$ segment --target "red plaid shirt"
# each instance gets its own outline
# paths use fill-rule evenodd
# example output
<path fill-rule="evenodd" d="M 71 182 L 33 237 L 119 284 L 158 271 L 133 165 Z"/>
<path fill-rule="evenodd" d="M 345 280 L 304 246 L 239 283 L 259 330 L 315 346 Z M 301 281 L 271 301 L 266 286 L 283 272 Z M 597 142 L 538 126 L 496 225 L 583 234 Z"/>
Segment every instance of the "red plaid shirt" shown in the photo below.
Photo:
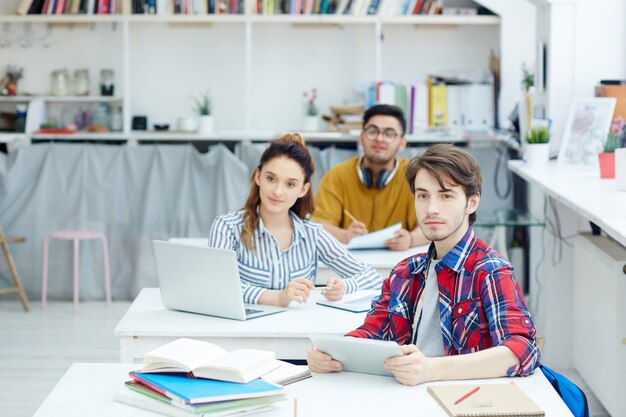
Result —
<path fill-rule="evenodd" d="M 509 376 L 527 376 L 539 365 L 540 354 L 536 342 L 536 330 L 518 282 L 514 276 L 512 266 L 497 253 L 476 237 L 471 227 L 462 240 L 442 258 L 435 268 L 439 286 L 439 305 L 441 329 L 445 353 L 449 356 L 474 352 L 501 345 L 506 346 L 519 358 L 519 364 L 507 370 Z M 398 263 L 384 282 L 381 295 L 375 301 L 362 326 L 351 332 L 347 336 L 397 341 L 401 345 L 411 343 L 415 306 L 425 287 L 426 265 L 434 250 L 432 243 L 428 252 L 409 257 Z"/>

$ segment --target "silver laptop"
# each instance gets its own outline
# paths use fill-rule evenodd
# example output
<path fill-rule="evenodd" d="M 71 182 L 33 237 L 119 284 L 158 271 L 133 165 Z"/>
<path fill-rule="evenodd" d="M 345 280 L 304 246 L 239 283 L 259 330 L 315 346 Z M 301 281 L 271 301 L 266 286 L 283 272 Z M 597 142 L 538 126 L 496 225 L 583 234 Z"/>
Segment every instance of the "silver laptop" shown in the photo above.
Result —
<path fill-rule="evenodd" d="M 234 251 L 180 243 L 154 240 L 153 244 L 161 293 L 162 301 L 165 306 L 172 309 L 238 320 L 244 320 L 285 311 L 284 308 L 254 304 L 244 304 L 242 294 L 237 259 Z"/>

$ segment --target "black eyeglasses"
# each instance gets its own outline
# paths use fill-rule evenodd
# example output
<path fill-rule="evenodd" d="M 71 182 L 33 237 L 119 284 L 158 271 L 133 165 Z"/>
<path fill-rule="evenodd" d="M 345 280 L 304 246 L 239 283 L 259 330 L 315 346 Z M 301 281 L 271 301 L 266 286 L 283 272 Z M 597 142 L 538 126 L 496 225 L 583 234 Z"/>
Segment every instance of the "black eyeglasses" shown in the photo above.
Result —
<path fill-rule="evenodd" d="M 375 140 L 382 132 L 382 137 L 384 141 L 390 143 L 397 139 L 399 135 L 394 129 L 388 128 L 381 130 L 376 126 L 370 125 L 364 129 L 365 136 L 370 140 Z"/>

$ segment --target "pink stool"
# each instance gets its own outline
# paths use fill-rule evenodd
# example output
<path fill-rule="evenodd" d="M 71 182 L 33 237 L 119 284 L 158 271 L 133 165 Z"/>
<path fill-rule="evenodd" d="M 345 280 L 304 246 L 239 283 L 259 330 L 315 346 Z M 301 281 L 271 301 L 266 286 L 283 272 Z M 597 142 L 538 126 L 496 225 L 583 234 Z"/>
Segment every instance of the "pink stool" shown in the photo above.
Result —
<path fill-rule="evenodd" d="M 74 311 L 78 311 L 78 306 L 79 288 L 78 284 L 79 272 L 79 240 L 88 240 L 101 239 L 103 247 L 103 254 L 105 281 L 105 292 L 107 305 L 111 305 L 111 295 L 109 267 L 108 245 L 106 236 L 100 232 L 81 230 L 67 230 L 63 231 L 57 231 L 50 234 L 45 238 L 44 247 L 43 269 L 42 278 L 42 306 L 46 308 L 47 298 L 48 253 L 48 247 L 50 239 L 73 240 L 74 255 L 73 260 L 73 291 Z"/>

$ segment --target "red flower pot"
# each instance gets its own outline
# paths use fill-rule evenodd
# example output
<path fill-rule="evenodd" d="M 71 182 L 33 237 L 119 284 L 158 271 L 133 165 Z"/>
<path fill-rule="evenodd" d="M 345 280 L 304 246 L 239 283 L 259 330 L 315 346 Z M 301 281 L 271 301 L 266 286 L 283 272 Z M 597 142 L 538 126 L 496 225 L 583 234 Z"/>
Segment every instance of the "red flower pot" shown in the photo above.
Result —
<path fill-rule="evenodd" d="M 599 159 L 600 171 L 600 178 L 609 179 L 615 178 L 615 153 L 602 152 L 598 154 Z"/>

